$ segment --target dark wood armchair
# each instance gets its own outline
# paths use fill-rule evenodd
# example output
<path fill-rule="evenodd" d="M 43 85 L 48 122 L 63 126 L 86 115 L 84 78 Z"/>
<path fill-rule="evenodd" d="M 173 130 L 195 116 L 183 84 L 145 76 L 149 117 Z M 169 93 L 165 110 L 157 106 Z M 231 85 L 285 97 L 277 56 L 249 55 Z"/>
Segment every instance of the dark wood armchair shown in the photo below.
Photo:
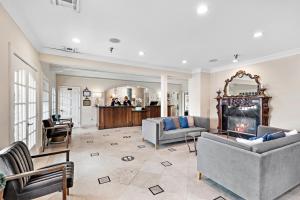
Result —
<path fill-rule="evenodd" d="M 74 163 L 69 161 L 69 150 L 65 150 L 56 152 L 39 154 L 40 155 L 31 156 L 29 151 L 25 143 L 19 141 L 14 143 L 8 147 L 0 151 L 0 170 L 5 174 L 7 182 L 6 186 L 4 190 L 4 199 L 11 200 L 23 200 L 32 199 L 47 195 L 56 192 L 62 192 L 62 199 L 66 200 L 69 190 L 73 186 L 74 174 Z M 41 157 L 54 155 L 66 153 L 66 162 L 58 163 L 35 170 L 34 168 L 32 159 Z"/>
<path fill-rule="evenodd" d="M 43 128 L 42 149 L 44 152 L 45 146 L 48 146 L 50 142 L 57 143 L 65 142 L 66 144 L 67 149 L 69 144 L 70 138 L 70 126 L 67 124 L 55 125 L 51 119 L 46 119 L 48 120 L 43 120 Z"/>

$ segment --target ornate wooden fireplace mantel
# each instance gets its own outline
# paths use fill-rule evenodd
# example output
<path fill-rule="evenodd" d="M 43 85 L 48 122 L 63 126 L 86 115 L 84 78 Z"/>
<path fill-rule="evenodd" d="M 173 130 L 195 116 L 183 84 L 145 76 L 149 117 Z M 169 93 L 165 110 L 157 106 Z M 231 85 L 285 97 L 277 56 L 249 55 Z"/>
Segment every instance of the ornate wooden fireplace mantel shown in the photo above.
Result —
<path fill-rule="evenodd" d="M 259 124 L 269 126 L 269 100 L 272 98 L 265 94 L 266 89 L 261 86 L 259 75 L 252 75 L 243 71 L 238 71 L 235 75 L 225 81 L 224 92 L 224 96 L 221 96 L 221 90 L 216 91 L 218 95 L 215 99 L 217 100 L 218 126 L 218 130 L 237 132 L 243 134 L 252 135 L 256 135 L 256 130 Z"/>

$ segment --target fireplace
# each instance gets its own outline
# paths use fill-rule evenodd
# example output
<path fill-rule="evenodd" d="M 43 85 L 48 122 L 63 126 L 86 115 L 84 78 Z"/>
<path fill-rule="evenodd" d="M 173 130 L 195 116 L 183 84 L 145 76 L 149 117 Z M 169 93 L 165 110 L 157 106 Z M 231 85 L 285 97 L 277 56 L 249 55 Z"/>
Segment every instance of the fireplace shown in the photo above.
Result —
<path fill-rule="evenodd" d="M 263 88 L 260 82 L 260 77 L 256 75 L 249 74 L 242 70 L 240 70 L 234 75 L 229 79 L 225 79 L 224 93 L 222 97 L 220 88 L 217 92 L 218 96 L 217 95 L 216 99 L 218 103 L 216 107 L 218 115 L 218 130 L 223 131 L 232 132 L 240 134 L 244 134 L 250 136 L 257 136 L 257 129 L 259 125 L 263 125 L 268 126 L 269 120 L 269 100 L 272 98 L 265 94 L 266 88 Z"/>
<path fill-rule="evenodd" d="M 219 118 L 220 124 L 219 126 L 221 130 L 236 133 L 256 136 L 258 125 L 267 125 L 267 120 L 268 120 L 264 114 L 268 108 L 264 102 L 264 98 L 257 97 L 247 98 L 243 97 L 239 98 L 235 97 L 235 98 L 226 97 L 219 100 L 221 104 L 216 107 L 220 107 L 219 114 Z"/>
<path fill-rule="evenodd" d="M 260 113 L 261 111 L 259 101 L 255 100 L 247 101 L 247 105 L 242 105 L 243 103 L 245 104 L 245 102 L 241 103 L 240 101 L 237 105 L 236 101 L 234 105 L 230 104 L 224 104 L 222 107 L 222 124 L 223 130 L 239 133 L 256 135 L 257 128 L 259 125 L 261 120 L 260 117 Z"/>

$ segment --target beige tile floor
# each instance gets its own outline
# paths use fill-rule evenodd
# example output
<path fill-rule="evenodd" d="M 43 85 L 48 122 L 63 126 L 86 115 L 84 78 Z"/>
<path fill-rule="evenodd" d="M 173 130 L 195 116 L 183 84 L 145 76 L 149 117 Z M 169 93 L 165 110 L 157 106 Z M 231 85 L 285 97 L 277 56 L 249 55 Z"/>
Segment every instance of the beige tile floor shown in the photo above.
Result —
<path fill-rule="evenodd" d="M 104 130 L 99 131 L 95 128 L 79 129 L 75 129 L 72 138 L 72 142 L 70 146 L 71 152 L 71 159 L 75 164 L 75 178 L 74 187 L 70 189 L 70 193 L 69 200 L 212 200 L 217 197 L 222 196 L 227 200 L 231 200 L 242 199 L 213 182 L 205 178 L 201 181 L 197 180 L 196 171 L 196 158 L 195 154 L 189 153 L 185 143 L 178 143 L 162 146 L 159 150 L 155 150 L 153 145 L 142 141 L 141 131 L 141 127 L 124 128 Z M 65 159 L 62 155 L 37 160 L 36 166 L 42 166 Z M 279 199 L 284 200 L 295 200 L 300 199 L 300 187 L 297 187 Z M 160 185 L 164 192 L 154 196 L 148 188 L 156 185 Z M 38 199 L 43 200 L 54 200 L 61 199 L 61 193 L 55 193 Z M 103 184 L 98 184 L 98 178 L 110 176 L 111 182 Z M 65 145 L 52 145 L 46 150 L 49 151 L 63 149 Z M 125 156 L 133 156 L 134 160 L 129 162 L 125 162 L 120 159 Z M 164 167 L 160 162 L 168 161 L 173 164 L 168 167 Z M 99 152 L 99 156 L 91 157 L 91 153 Z M 145 148 L 138 148 L 137 145 L 145 145 Z M 177 150 L 172 152 L 167 149 L 173 148 Z M 123 138 L 123 136 L 132 136 L 129 138 Z M 119 143 L 116 145 L 111 145 L 111 143 Z M 92 140 L 92 143 L 87 142 Z"/>

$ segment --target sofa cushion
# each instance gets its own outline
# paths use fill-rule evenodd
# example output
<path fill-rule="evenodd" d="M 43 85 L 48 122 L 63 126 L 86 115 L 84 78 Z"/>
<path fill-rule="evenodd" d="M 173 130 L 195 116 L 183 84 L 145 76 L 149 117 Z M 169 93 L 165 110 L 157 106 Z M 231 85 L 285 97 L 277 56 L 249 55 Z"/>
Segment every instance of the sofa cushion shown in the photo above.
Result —
<path fill-rule="evenodd" d="M 228 139 L 225 138 L 211 133 L 203 132 L 201 135 L 201 137 L 205 138 L 221 143 L 229 145 L 235 147 L 249 151 L 253 150 L 252 149 L 252 147 L 244 144 L 241 144 L 235 141 Z"/>
<path fill-rule="evenodd" d="M 189 128 L 189 126 L 188 122 L 187 117 L 185 117 L 181 116 L 180 118 L 179 116 L 180 127 L 183 128 Z"/>
<path fill-rule="evenodd" d="M 177 117 L 172 117 L 172 119 L 176 127 L 176 129 L 179 129 L 180 127 L 179 118 Z"/>
<path fill-rule="evenodd" d="M 205 131 L 205 129 L 200 127 L 194 127 L 192 128 L 178 129 L 166 131 L 164 131 L 160 138 L 160 140 L 170 140 L 175 139 L 182 138 L 184 139 L 186 134 L 190 132 L 200 132 Z"/>
<path fill-rule="evenodd" d="M 172 130 L 176 129 L 176 127 L 173 120 L 171 119 L 173 118 L 165 118 L 163 119 L 164 125 L 164 129 L 165 131 Z"/>
<path fill-rule="evenodd" d="M 275 140 L 267 141 L 263 143 L 252 146 L 252 151 L 260 154 L 266 152 L 279 148 L 283 147 L 284 146 L 292 144 L 300 141 L 300 134 L 296 134 L 296 135 L 289 136 L 281 138 Z"/>
<path fill-rule="evenodd" d="M 194 121 L 194 117 L 190 116 L 188 116 L 187 119 L 188 119 L 188 123 L 189 127 L 194 127 L 195 126 Z"/>

